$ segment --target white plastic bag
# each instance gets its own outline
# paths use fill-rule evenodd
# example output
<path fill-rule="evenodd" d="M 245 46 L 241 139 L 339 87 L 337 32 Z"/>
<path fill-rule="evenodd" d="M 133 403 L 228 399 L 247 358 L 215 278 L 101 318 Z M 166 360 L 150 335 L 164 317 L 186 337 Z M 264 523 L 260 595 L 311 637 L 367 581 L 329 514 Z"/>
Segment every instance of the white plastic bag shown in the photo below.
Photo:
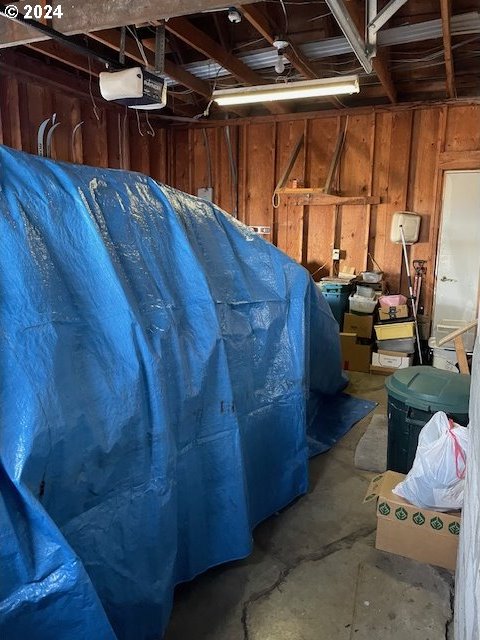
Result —
<path fill-rule="evenodd" d="M 404 480 L 393 489 L 394 493 L 419 507 L 442 511 L 461 509 L 463 505 L 464 483 L 468 429 L 451 421 L 444 412 L 437 412 L 422 429 L 419 435 L 418 446 L 413 466 Z"/>

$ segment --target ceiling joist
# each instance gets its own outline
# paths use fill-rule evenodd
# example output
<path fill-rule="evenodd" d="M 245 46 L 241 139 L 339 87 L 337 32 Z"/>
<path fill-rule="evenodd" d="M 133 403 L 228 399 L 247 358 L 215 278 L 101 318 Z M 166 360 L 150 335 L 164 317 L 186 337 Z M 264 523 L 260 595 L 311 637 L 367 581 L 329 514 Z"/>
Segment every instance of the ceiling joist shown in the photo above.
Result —
<path fill-rule="evenodd" d="M 70 51 L 60 44 L 52 41 L 48 42 L 32 43 L 26 46 L 31 49 L 46 56 L 51 59 L 57 60 L 67 66 L 97 78 L 102 71 L 106 68 L 95 60 L 89 60 L 84 56 L 75 52 Z M 187 117 L 192 117 L 198 114 L 198 107 L 186 104 L 178 104 L 173 96 L 167 94 L 167 106 L 177 113 Z M 78 79 L 72 79 L 72 83 L 76 83 Z M 89 85 L 89 91 L 93 86 Z"/>
<path fill-rule="evenodd" d="M 279 33 L 274 31 L 267 16 L 257 3 L 242 6 L 241 10 L 244 16 L 249 22 L 264 39 L 272 45 Z M 318 74 L 313 69 L 310 62 L 303 54 L 290 44 L 283 52 L 283 55 L 297 71 L 303 75 L 305 79 L 314 79 L 318 78 Z M 336 106 L 342 106 L 336 98 L 326 99 Z"/>
<path fill-rule="evenodd" d="M 209 100 L 211 96 L 211 89 L 209 83 L 198 78 L 183 68 L 165 59 L 165 73 L 173 80 L 192 90 L 205 98 Z M 96 31 L 88 34 L 89 38 L 119 52 L 121 47 L 121 32 L 114 29 L 109 29 L 102 31 Z M 134 38 L 127 36 L 125 42 L 125 55 L 139 64 L 144 66 L 145 62 L 141 53 L 138 45 Z M 155 64 L 155 59 L 152 51 L 147 49 L 144 52 L 149 67 L 153 68 Z"/>
<path fill-rule="evenodd" d="M 397 93 L 388 65 L 388 60 L 385 51 L 377 50 L 376 56 L 370 60 L 374 71 L 378 77 L 387 96 L 392 103 L 397 102 Z M 346 21 L 349 25 L 351 29 L 356 31 L 356 36 L 365 53 L 366 49 L 365 44 L 360 35 L 363 29 L 365 22 L 365 18 L 364 13 L 360 4 L 349 2 L 347 7 L 342 0 L 335 0 L 334 4 L 337 6 L 338 10 L 346 14 Z M 333 3 L 333 0 L 326 0 L 327 4 Z"/>
<path fill-rule="evenodd" d="M 261 76 L 232 54 L 227 51 L 219 44 L 208 35 L 193 25 L 190 21 L 185 18 L 172 18 L 166 22 L 166 29 L 170 32 L 195 49 L 200 52 L 206 57 L 215 61 L 234 76 L 240 82 L 249 85 L 261 85 L 266 83 Z M 283 105 L 272 103 L 265 103 L 266 108 L 272 113 L 285 113 L 286 109 Z"/>
<path fill-rule="evenodd" d="M 225 8 L 225 2 L 220 0 L 161 0 L 144 0 L 137 2 L 130 0 L 118 0 L 101 3 L 100 8 L 98 0 L 69 0 L 68 4 L 62 0 L 52 0 L 48 3 L 54 8 L 51 27 L 67 35 L 73 35 L 123 26 L 146 23 L 199 12 Z M 0 16 L 0 47 L 17 45 L 40 41 L 47 39 L 31 28 Z M 236 0 L 235 5 L 240 6 L 251 0 Z M 55 11 L 56 7 L 61 7 L 62 17 L 57 17 Z"/>

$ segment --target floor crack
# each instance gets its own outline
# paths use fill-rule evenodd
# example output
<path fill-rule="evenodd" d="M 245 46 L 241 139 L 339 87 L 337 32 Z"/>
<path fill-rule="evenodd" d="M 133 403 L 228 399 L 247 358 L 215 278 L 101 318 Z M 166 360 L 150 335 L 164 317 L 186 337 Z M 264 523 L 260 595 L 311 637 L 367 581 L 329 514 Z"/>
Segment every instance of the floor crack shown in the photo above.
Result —
<path fill-rule="evenodd" d="M 452 579 L 449 584 L 450 606 L 450 616 L 447 618 L 445 626 L 445 640 L 452 640 L 453 638 L 454 611 L 454 584 Z"/>
<path fill-rule="evenodd" d="M 267 597 L 285 581 L 291 572 L 306 562 L 316 562 L 324 559 L 330 555 L 342 550 L 351 548 L 356 541 L 369 536 L 376 530 L 376 527 L 364 527 L 344 537 L 334 541 L 322 547 L 319 551 L 299 556 L 294 561 L 283 568 L 279 573 L 274 582 L 267 587 L 254 593 L 243 603 L 241 620 L 243 631 L 244 640 L 250 640 L 250 633 L 248 617 L 249 607 L 253 604 Z"/>

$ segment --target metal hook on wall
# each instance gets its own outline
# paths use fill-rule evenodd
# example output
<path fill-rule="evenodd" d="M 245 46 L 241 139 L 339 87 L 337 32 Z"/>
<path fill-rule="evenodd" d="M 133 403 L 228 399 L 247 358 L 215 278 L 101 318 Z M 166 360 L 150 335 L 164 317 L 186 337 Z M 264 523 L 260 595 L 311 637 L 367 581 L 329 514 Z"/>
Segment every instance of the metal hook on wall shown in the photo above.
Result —
<path fill-rule="evenodd" d="M 76 161 L 75 154 L 75 137 L 81 126 L 83 125 L 84 121 L 80 121 L 74 128 L 72 132 L 71 139 L 71 151 L 72 161 L 74 162 Z"/>
<path fill-rule="evenodd" d="M 56 122 L 56 113 L 54 113 L 51 118 L 48 118 L 41 123 L 38 130 L 37 135 L 37 152 L 39 156 L 44 157 L 51 157 L 51 147 L 53 134 L 54 132 L 60 124 L 60 122 Z M 45 134 L 49 124 L 51 120 L 52 125 L 48 132 L 45 141 Z"/>

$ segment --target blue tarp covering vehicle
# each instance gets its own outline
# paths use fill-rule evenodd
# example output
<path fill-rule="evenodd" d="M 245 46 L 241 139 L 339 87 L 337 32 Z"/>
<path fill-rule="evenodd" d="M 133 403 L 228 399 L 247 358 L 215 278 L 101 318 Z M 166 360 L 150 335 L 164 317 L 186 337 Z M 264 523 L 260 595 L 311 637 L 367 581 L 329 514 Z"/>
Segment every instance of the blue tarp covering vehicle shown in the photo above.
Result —
<path fill-rule="evenodd" d="M 219 563 L 247 556 L 252 549 L 252 527 L 306 491 L 309 444 L 315 452 L 325 450 L 372 407 L 339 394 L 346 384 L 341 369 L 337 323 L 305 269 L 213 205 L 161 185 L 140 174 L 57 163 L 0 147 L 0 297 L 2 378 L 0 408 L 0 637 L 6 640 L 140 640 L 160 637 L 168 622 L 174 586 Z"/>

